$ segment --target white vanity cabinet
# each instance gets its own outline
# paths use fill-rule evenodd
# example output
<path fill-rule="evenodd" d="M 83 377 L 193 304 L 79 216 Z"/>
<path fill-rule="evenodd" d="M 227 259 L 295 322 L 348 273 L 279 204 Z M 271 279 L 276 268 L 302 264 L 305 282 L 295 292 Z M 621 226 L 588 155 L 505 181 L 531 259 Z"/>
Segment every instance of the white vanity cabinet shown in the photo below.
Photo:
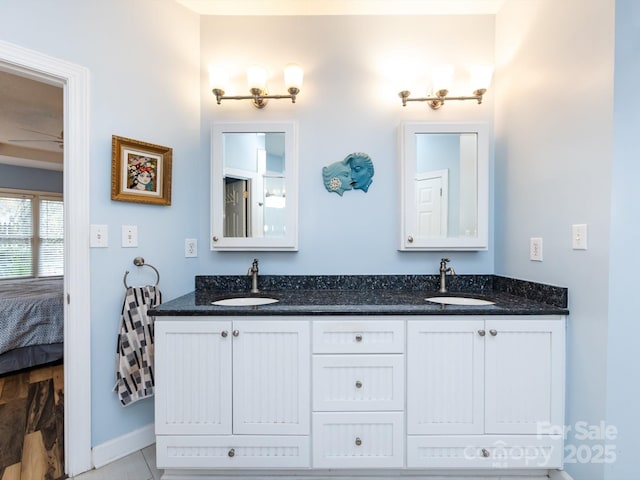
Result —
<path fill-rule="evenodd" d="M 267 321 L 244 319 L 230 321 L 209 317 L 167 317 L 155 323 L 156 367 L 155 419 L 158 468 L 309 467 L 310 400 L 310 381 L 309 322 L 271 318 Z"/>
<path fill-rule="evenodd" d="M 251 316 L 187 317 L 156 317 L 156 388 L 155 399 L 157 462 L 166 479 L 195 479 L 218 473 L 226 477 L 285 476 L 314 479 L 350 474 L 364 476 L 373 469 L 384 469 L 387 476 L 445 475 L 450 471 L 502 474 L 507 469 L 542 472 L 562 467 L 563 438 L 549 434 L 564 424 L 565 317 L 561 315 L 533 316 L 432 315 L 384 316 L 319 315 L 304 317 Z"/>
<path fill-rule="evenodd" d="M 407 330 L 407 466 L 435 468 L 559 468 L 562 464 L 563 442 L 561 437 L 547 435 L 548 426 L 563 426 L 564 401 L 565 329 L 564 317 L 521 317 L 435 317 L 431 320 L 409 320 Z"/>

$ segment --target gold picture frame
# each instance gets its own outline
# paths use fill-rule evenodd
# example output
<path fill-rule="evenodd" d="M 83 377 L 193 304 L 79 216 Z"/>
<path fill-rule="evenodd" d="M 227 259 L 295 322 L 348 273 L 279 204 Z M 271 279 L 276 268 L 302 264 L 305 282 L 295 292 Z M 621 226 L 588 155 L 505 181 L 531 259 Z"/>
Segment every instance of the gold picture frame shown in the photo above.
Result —
<path fill-rule="evenodd" d="M 153 144 L 113 135 L 112 140 L 111 200 L 162 205 L 171 205 L 172 148 Z"/>

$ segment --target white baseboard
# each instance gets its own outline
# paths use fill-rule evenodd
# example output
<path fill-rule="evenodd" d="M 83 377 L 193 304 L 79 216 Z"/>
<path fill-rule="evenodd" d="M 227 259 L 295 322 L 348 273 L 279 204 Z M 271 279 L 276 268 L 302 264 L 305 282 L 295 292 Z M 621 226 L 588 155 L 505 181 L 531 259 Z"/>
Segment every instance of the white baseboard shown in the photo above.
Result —
<path fill-rule="evenodd" d="M 139 429 L 108 441 L 92 448 L 93 464 L 95 468 L 99 468 L 105 465 L 151 445 L 155 442 L 154 424 L 152 423 Z"/>
<path fill-rule="evenodd" d="M 573 478 L 569 474 L 564 471 L 560 470 L 552 470 L 549 472 L 549 476 L 550 480 L 573 480 Z"/>

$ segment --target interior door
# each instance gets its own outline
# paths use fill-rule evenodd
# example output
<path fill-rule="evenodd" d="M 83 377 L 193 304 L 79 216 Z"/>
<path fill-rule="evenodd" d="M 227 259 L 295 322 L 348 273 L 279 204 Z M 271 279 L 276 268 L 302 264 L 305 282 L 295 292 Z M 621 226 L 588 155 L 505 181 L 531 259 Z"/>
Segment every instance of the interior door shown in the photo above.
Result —
<path fill-rule="evenodd" d="M 448 172 L 445 170 L 428 172 L 417 175 L 415 181 L 415 191 L 417 210 L 417 221 L 418 237 L 423 238 L 446 237 L 448 229 L 447 217 L 448 217 L 447 199 L 448 195 Z"/>
<path fill-rule="evenodd" d="M 249 197 L 248 180 L 226 177 L 225 180 L 225 226 L 224 235 L 227 237 L 240 237 L 247 238 L 250 234 L 247 213 L 247 205 Z"/>

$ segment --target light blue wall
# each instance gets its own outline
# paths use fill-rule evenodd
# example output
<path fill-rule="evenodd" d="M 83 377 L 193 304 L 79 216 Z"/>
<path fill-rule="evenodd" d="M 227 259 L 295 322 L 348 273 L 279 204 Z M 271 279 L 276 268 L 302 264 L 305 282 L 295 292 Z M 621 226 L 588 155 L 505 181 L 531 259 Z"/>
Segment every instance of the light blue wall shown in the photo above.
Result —
<path fill-rule="evenodd" d="M 202 17 L 201 29 L 202 132 L 209 132 L 213 121 L 266 121 L 295 120 L 299 128 L 299 252 L 202 252 L 199 273 L 243 274 L 256 256 L 260 259 L 260 271 L 266 274 L 299 274 L 436 273 L 443 252 L 399 252 L 399 218 L 397 130 L 402 121 L 447 122 L 485 122 L 491 127 L 493 120 L 493 95 L 490 90 L 482 106 L 467 102 L 452 102 L 435 112 L 424 104 L 412 103 L 403 108 L 398 93 L 403 87 L 413 89 L 416 95 L 424 95 L 429 85 L 428 68 L 435 63 L 451 62 L 459 66 L 452 92 L 467 92 L 469 76 L 465 69 L 470 63 L 494 63 L 494 16 L 443 16 L 425 26 L 424 18 L 397 16 L 340 16 Z M 299 62 L 305 70 L 305 79 L 295 105 L 287 100 L 271 100 L 264 109 L 258 110 L 248 101 L 224 101 L 218 106 L 209 88 L 207 66 L 220 64 L 232 67 L 231 83 L 238 95 L 247 93 L 244 69 L 257 61 L 270 70 L 269 91 L 274 94 L 285 92 L 281 71 L 288 62 Z M 341 160 L 352 152 L 365 152 L 371 157 L 375 168 L 373 183 L 367 193 L 360 190 L 347 191 L 342 197 L 326 191 L 322 181 L 322 167 Z M 489 251 L 447 253 L 458 273 L 491 273 L 493 269 L 493 243 L 491 238 Z M 206 245 L 209 228 L 208 211 L 202 210 L 200 244 Z M 420 69 L 415 84 L 407 77 L 397 78 L 402 65 Z M 209 148 L 209 134 L 202 136 L 202 150 Z"/>
<path fill-rule="evenodd" d="M 570 312 L 567 340 L 567 425 L 573 428 L 567 435 L 567 448 L 581 448 L 590 456 L 584 461 L 573 460 L 565 465 L 567 472 L 578 480 L 602 480 L 605 466 L 599 463 L 592 445 L 606 442 L 581 440 L 575 431 L 577 421 L 596 426 L 607 419 L 608 354 L 619 347 L 614 343 L 607 348 L 610 276 L 623 268 L 635 271 L 626 258 L 622 267 L 610 263 L 611 221 L 619 214 L 611 209 L 611 195 L 618 187 L 614 177 L 612 184 L 613 106 L 614 0 L 583 1 L 579 0 L 546 0 L 530 1 L 508 0 L 497 16 L 496 65 L 496 158 L 495 199 L 496 273 L 568 287 Z M 571 224 L 588 224 L 588 250 L 571 250 Z M 529 261 L 529 237 L 543 237 L 543 262 Z M 636 222 L 622 214 L 617 229 L 627 221 Z M 638 478 L 634 475 L 611 478 Z M 635 456 L 636 447 L 628 453 Z"/>
<path fill-rule="evenodd" d="M 112 389 L 115 382 L 115 346 L 124 292 L 122 280 L 125 270 L 131 270 L 130 283 L 144 283 L 153 279 L 132 265 L 133 257 L 141 255 L 162 273 L 161 288 L 167 300 L 192 290 L 197 259 L 184 259 L 184 238 L 198 238 L 200 229 L 197 211 L 207 206 L 208 162 L 207 154 L 200 151 L 199 17 L 172 1 L 132 0 L 88 1 L 82 0 L 2 0 L 0 7 L 0 39 L 87 67 L 90 71 L 90 159 L 90 223 L 108 224 L 110 247 L 91 251 L 91 260 L 92 444 L 97 445 L 153 422 L 153 404 L 149 399 L 125 408 L 120 406 Z M 167 207 L 110 201 L 111 141 L 113 134 L 173 148 L 173 186 L 172 205 Z M 120 248 L 121 224 L 138 225 L 139 243 L 138 248 Z"/>
<path fill-rule="evenodd" d="M 20 167 L 20 166 L 0 164 L 0 187 L 9 188 L 31 190 L 36 190 L 40 191 L 62 193 L 63 189 L 63 172 L 43 169 Z"/>
<path fill-rule="evenodd" d="M 640 177 L 640 162 L 638 158 L 638 130 L 640 126 L 640 102 L 635 98 L 640 84 L 640 64 L 637 59 L 640 48 L 640 4 L 635 0 L 616 0 L 614 125 L 615 129 L 612 172 L 611 239 L 609 281 L 609 315 L 607 371 L 607 423 L 616 427 L 618 431 L 616 438 L 607 443 L 616 445 L 616 461 L 605 466 L 605 480 L 640 478 L 640 468 L 637 453 L 640 446 L 640 411 L 636 401 L 640 396 L 640 352 L 637 345 L 640 334 L 640 326 L 637 304 L 634 300 L 637 296 L 637 274 L 640 270 L 640 257 L 637 246 L 640 242 L 640 217 L 637 212 L 640 201 L 640 191 L 638 184 Z"/>

